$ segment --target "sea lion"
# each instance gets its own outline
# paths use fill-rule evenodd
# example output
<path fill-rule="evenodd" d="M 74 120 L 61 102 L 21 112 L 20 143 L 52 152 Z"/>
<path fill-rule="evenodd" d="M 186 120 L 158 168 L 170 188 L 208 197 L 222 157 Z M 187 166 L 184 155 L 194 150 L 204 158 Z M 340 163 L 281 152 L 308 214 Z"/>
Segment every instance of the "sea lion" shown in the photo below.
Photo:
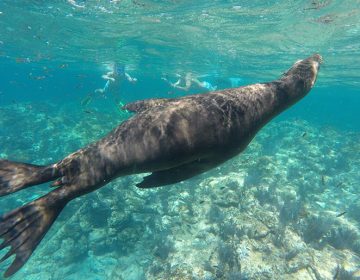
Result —
<path fill-rule="evenodd" d="M 127 104 L 124 109 L 137 113 L 121 124 L 102 139 L 81 149 L 52 165 L 40 166 L 4 160 L 0 160 L 0 197 L 34 185 L 55 180 L 52 185 L 58 187 L 46 195 L 12 211 L 0 217 L 0 236 L 4 241 L 0 246 L 0 250 L 8 246 L 12 247 L 0 262 L 15 254 L 15 259 L 5 273 L 5 277 L 12 275 L 23 266 L 66 204 L 75 198 L 98 189 L 117 177 L 138 173 L 151 172 L 137 187 L 150 188 L 176 183 L 185 180 L 217 166 L 243 151 L 258 131 L 262 127 L 274 117 L 305 96 L 314 85 L 322 59 L 320 55 L 316 54 L 308 58 L 297 62 L 277 80 L 268 83 L 258 84 L 172 99 L 150 99 Z"/>

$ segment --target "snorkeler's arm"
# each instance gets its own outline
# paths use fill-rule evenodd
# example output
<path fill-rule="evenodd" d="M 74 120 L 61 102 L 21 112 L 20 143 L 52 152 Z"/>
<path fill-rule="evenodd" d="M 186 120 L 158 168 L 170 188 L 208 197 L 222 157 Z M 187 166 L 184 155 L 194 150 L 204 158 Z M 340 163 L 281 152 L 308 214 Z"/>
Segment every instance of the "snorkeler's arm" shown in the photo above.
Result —
<path fill-rule="evenodd" d="M 170 84 L 174 87 L 180 86 L 179 85 L 181 81 L 181 79 L 178 79 L 178 81 L 174 83 L 172 83 Z"/>
<path fill-rule="evenodd" d="M 133 78 L 127 73 L 125 73 L 125 76 L 128 81 L 133 83 L 137 82 L 137 78 Z"/>
<path fill-rule="evenodd" d="M 100 89 L 97 89 L 96 88 L 95 93 L 100 93 L 98 94 L 104 95 L 107 91 L 109 87 L 110 82 L 108 79 L 107 81 L 104 86 L 104 87 Z"/>
<path fill-rule="evenodd" d="M 113 73 L 114 72 L 109 72 L 107 73 L 103 75 L 102 74 L 102 78 L 106 80 L 110 80 L 114 82 L 115 82 L 115 79 L 112 77 Z"/>
<path fill-rule="evenodd" d="M 180 78 L 177 82 L 173 83 L 166 78 L 167 77 L 162 77 L 161 79 L 163 80 L 170 85 L 170 86 L 175 88 L 179 86 L 178 85 L 180 84 Z"/>
<path fill-rule="evenodd" d="M 181 86 L 179 85 L 181 81 L 181 79 L 178 80 L 178 81 L 174 83 L 170 83 L 171 86 L 178 89 L 186 91 L 188 91 L 191 85 L 191 80 L 190 82 L 188 81 L 187 80 L 185 86 Z"/>

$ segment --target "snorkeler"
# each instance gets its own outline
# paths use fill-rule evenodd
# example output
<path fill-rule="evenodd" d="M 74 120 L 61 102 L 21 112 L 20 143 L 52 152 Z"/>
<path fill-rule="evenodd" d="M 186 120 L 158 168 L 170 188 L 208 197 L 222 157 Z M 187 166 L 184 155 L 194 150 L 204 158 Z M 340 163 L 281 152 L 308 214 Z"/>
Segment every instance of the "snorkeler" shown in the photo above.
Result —
<path fill-rule="evenodd" d="M 106 80 L 106 82 L 103 88 L 99 88 L 95 90 L 95 94 L 100 94 L 101 96 L 106 97 L 107 93 L 109 93 L 113 96 L 116 106 L 122 106 L 122 103 L 120 101 L 120 97 L 119 95 L 120 91 L 120 87 L 123 81 L 127 81 L 131 83 L 136 83 L 138 78 L 134 78 L 129 75 L 129 74 L 125 72 L 125 66 L 120 64 L 114 63 L 111 70 L 102 76 L 102 78 Z M 89 104 L 91 100 L 83 103 Z M 85 98 L 86 99 L 88 99 L 90 95 Z M 92 100 L 92 95 L 91 98 Z"/>
<path fill-rule="evenodd" d="M 103 79 L 107 80 L 103 88 L 96 89 L 94 93 L 99 93 L 103 95 L 107 93 L 109 91 L 113 93 L 112 89 L 115 87 L 118 88 L 118 87 L 124 79 L 132 83 L 138 82 L 136 78 L 132 78 L 129 74 L 125 72 L 125 67 L 122 65 L 118 65 L 114 63 L 111 71 L 110 71 L 103 75 L 102 76 Z"/>
<path fill-rule="evenodd" d="M 211 83 L 210 83 L 206 81 L 201 81 L 193 76 L 190 72 L 186 73 L 185 78 L 182 78 L 180 75 L 178 81 L 174 82 L 176 83 L 172 83 L 166 78 L 161 78 L 164 80 L 171 86 L 178 89 L 186 91 L 190 91 L 189 90 L 192 86 L 194 84 L 198 87 L 210 91 L 214 91 L 218 88 L 216 86 L 212 86 Z M 184 85 L 182 87 L 182 81 Z"/>

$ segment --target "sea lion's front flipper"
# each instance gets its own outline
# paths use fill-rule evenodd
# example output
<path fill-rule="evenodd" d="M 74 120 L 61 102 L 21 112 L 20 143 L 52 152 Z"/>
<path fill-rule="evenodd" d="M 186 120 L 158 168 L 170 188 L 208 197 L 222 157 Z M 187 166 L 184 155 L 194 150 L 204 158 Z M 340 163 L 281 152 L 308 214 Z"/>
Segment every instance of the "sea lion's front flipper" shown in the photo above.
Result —
<path fill-rule="evenodd" d="M 177 99 L 158 98 L 157 99 L 153 99 L 141 100 L 126 104 L 126 105 L 121 108 L 124 110 L 129 110 L 127 111 L 138 113 L 153 107 L 164 105 L 172 101 L 176 100 Z"/>
<path fill-rule="evenodd" d="M 0 239 L 4 239 L 0 246 L 0 251 L 6 247 L 11 246 L 11 248 L 0 260 L 2 262 L 14 254 L 17 255 L 3 276 L 9 277 L 21 268 L 29 258 L 48 230 L 68 201 L 64 189 L 59 188 L 40 198 L 28 204 L 14 210 L 0 217 Z"/>
<path fill-rule="evenodd" d="M 198 160 L 193 162 L 173 168 L 154 172 L 150 175 L 144 177 L 142 182 L 138 183 L 136 186 L 140 188 L 150 188 L 159 187 L 180 182 L 200 174 L 214 167 L 219 164 L 217 162 L 213 162 L 209 160 Z"/>

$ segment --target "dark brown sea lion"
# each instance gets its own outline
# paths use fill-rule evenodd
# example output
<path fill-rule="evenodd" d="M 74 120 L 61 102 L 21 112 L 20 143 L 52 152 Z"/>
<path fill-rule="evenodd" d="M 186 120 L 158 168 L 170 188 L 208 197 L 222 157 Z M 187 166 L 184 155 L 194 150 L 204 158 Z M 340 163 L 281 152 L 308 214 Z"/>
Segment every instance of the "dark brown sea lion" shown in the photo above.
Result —
<path fill-rule="evenodd" d="M 0 249 L 11 246 L 11 248 L 1 261 L 16 253 L 16 257 L 5 273 L 5 277 L 10 276 L 23 266 L 63 208 L 70 200 L 98 189 L 117 177 L 137 173 L 152 172 L 137 186 L 143 188 L 156 187 L 175 183 L 185 180 L 215 167 L 243 151 L 260 128 L 281 112 L 305 96 L 314 85 L 321 61 L 321 56 L 316 54 L 308 58 L 297 62 L 279 79 L 269 83 L 258 84 L 204 94 L 194 95 L 176 99 L 153 99 L 140 101 L 126 105 L 124 108 L 137 113 L 121 124 L 101 140 L 75 152 L 59 162 L 48 166 L 41 166 L 0 160 L 0 195 L 6 195 L 34 185 L 54 180 L 53 185 L 59 187 L 44 196 L 22 207 L 16 209 L 0 217 L 0 236 L 3 240 Z"/>

